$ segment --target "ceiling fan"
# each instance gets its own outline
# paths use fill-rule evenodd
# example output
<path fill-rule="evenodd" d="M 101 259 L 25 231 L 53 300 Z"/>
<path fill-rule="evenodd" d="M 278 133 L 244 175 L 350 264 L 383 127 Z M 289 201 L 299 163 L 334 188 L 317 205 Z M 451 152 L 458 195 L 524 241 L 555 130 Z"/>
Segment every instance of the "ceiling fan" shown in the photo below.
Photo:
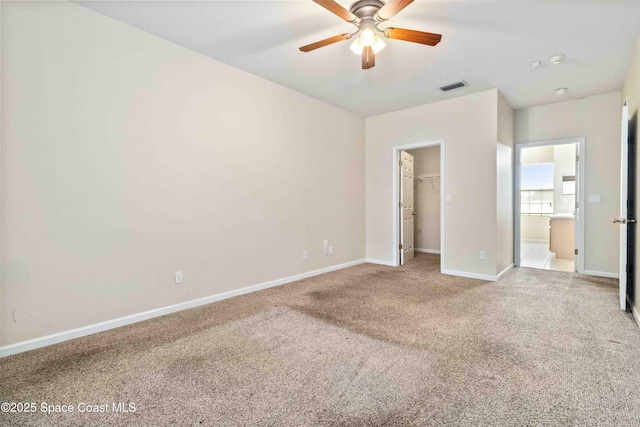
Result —
<path fill-rule="evenodd" d="M 344 40 L 357 36 L 349 49 L 362 56 L 362 69 L 369 69 L 375 66 L 375 56 L 385 45 L 381 36 L 388 38 L 434 46 L 441 41 L 443 35 L 407 29 L 391 27 L 379 30 L 378 25 L 390 19 L 415 0 L 390 0 L 385 3 L 380 0 L 359 0 L 352 4 L 349 11 L 333 0 L 312 0 L 316 3 L 348 22 L 353 24 L 358 28 L 357 32 L 340 34 L 299 48 L 302 52 L 307 52 Z"/>

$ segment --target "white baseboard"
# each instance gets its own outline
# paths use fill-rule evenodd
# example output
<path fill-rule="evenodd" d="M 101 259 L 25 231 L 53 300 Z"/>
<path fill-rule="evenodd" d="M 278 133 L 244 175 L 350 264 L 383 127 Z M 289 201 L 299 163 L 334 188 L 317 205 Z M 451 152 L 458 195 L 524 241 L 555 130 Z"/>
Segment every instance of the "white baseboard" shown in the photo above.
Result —
<path fill-rule="evenodd" d="M 588 270 L 584 270 L 581 274 L 583 274 L 593 276 L 609 278 L 619 279 L 619 274 L 617 273 L 604 272 Z"/>
<path fill-rule="evenodd" d="M 415 253 L 416 252 L 425 253 L 437 254 L 440 254 L 441 252 L 440 250 L 428 249 L 418 248 L 414 248 Z"/>
<path fill-rule="evenodd" d="M 243 288 L 164 307 L 143 312 L 62 332 L 5 346 L 0 347 L 0 358 L 35 349 L 108 330 L 169 314 L 219 301 L 241 295 L 277 286 L 342 269 L 364 263 L 364 259 L 316 270 Z"/>
<path fill-rule="evenodd" d="M 504 275 L 515 267 L 515 264 L 512 263 L 503 270 L 497 275 L 496 280 L 500 280 Z"/>
<path fill-rule="evenodd" d="M 638 327 L 640 328 L 640 317 L 635 307 L 632 307 L 632 315 Z"/>
<path fill-rule="evenodd" d="M 441 271 L 442 274 L 444 274 L 463 277 L 467 278 L 471 278 L 489 281 L 495 281 L 499 280 L 497 276 L 493 276 L 474 273 L 459 271 L 446 269 Z"/>
<path fill-rule="evenodd" d="M 369 258 L 366 258 L 366 262 L 369 263 L 383 265 L 395 267 L 396 265 L 391 261 L 382 260 Z"/>

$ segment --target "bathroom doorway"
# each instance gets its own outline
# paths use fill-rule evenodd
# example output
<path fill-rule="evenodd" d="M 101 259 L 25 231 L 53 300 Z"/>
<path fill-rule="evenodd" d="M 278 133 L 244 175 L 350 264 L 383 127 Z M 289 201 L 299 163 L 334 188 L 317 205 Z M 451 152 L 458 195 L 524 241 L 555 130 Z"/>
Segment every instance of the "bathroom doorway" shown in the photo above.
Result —
<path fill-rule="evenodd" d="M 520 200 L 516 205 L 516 265 L 524 267 L 573 272 L 581 270 L 581 238 L 580 191 L 582 162 L 580 156 L 582 139 L 575 139 L 520 145 L 516 151 L 516 200 Z"/>

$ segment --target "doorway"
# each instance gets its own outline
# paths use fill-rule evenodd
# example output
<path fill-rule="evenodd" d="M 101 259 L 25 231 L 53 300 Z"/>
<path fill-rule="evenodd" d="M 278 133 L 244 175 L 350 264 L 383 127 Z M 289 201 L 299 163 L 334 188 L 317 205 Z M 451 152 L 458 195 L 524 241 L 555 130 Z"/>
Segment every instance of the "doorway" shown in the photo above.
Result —
<path fill-rule="evenodd" d="M 414 237 L 414 252 L 440 254 L 440 224 L 441 220 L 440 207 L 441 188 L 440 145 L 406 151 L 414 157 L 414 208 L 415 212 Z"/>
<path fill-rule="evenodd" d="M 444 173 L 444 140 L 436 140 L 426 142 L 394 147 L 393 187 L 394 191 L 394 265 L 398 266 L 410 261 L 413 257 L 414 252 L 440 254 L 440 266 L 442 271 L 444 263 L 443 233 L 444 227 L 443 203 Z M 406 169 L 401 162 L 404 157 L 410 161 L 411 167 Z M 409 211 L 406 202 L 411 202 Z M 411 173 L 411 179 L 406 175 Z"/>
<path fill-rule="evenodd" d="M 514 253 L 517 266 L 562 271 L 583 271 L 583 216 L 580 208 L 583 204 L 584 148 L 584 138 L 571 139 L 524 144 L 516 146 L 516 195 L 515 199 L 516 229 Z"/>

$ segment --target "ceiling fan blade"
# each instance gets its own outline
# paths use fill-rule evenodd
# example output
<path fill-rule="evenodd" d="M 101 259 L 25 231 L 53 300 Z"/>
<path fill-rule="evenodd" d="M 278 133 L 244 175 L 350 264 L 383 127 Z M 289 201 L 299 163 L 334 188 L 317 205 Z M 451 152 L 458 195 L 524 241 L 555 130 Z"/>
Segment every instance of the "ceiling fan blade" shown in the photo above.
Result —
<path fill-rule="evenodd" d="M 391 18 L 415 0 L 389 0 L 376 14 L 376 19 L 381 22 L 385 21 Z"/>
<path fill-rule="evenodd" d="M 441 41 L 442 35 L 433 33 L 423 32 L 414 30 L 390 27 L 384 30 L 385 36 L 389 38 L 434 46 Z"/>
<path fill-rule="evenodd" d="M 372 47 L 370 46 L 365 46 L 362 53 L 362 69 L 369 69 L 375 66 L 375 54 Z"/>
<path fill-rule="evenodd" d="M 340 41 L 345 40 L 351 37 L 351 34 L 347 33 L 335 36 L 313 43 L 299 48 L 303 52 L 308 52 Z"/>
<path fill-rule="evenodd" d="M 355 22 L 358 18 L 353 14 L 349 11 L 333 0 L 313 0 L 313 1 L 336 15 L 341 18 L 348 22 Z"/>

